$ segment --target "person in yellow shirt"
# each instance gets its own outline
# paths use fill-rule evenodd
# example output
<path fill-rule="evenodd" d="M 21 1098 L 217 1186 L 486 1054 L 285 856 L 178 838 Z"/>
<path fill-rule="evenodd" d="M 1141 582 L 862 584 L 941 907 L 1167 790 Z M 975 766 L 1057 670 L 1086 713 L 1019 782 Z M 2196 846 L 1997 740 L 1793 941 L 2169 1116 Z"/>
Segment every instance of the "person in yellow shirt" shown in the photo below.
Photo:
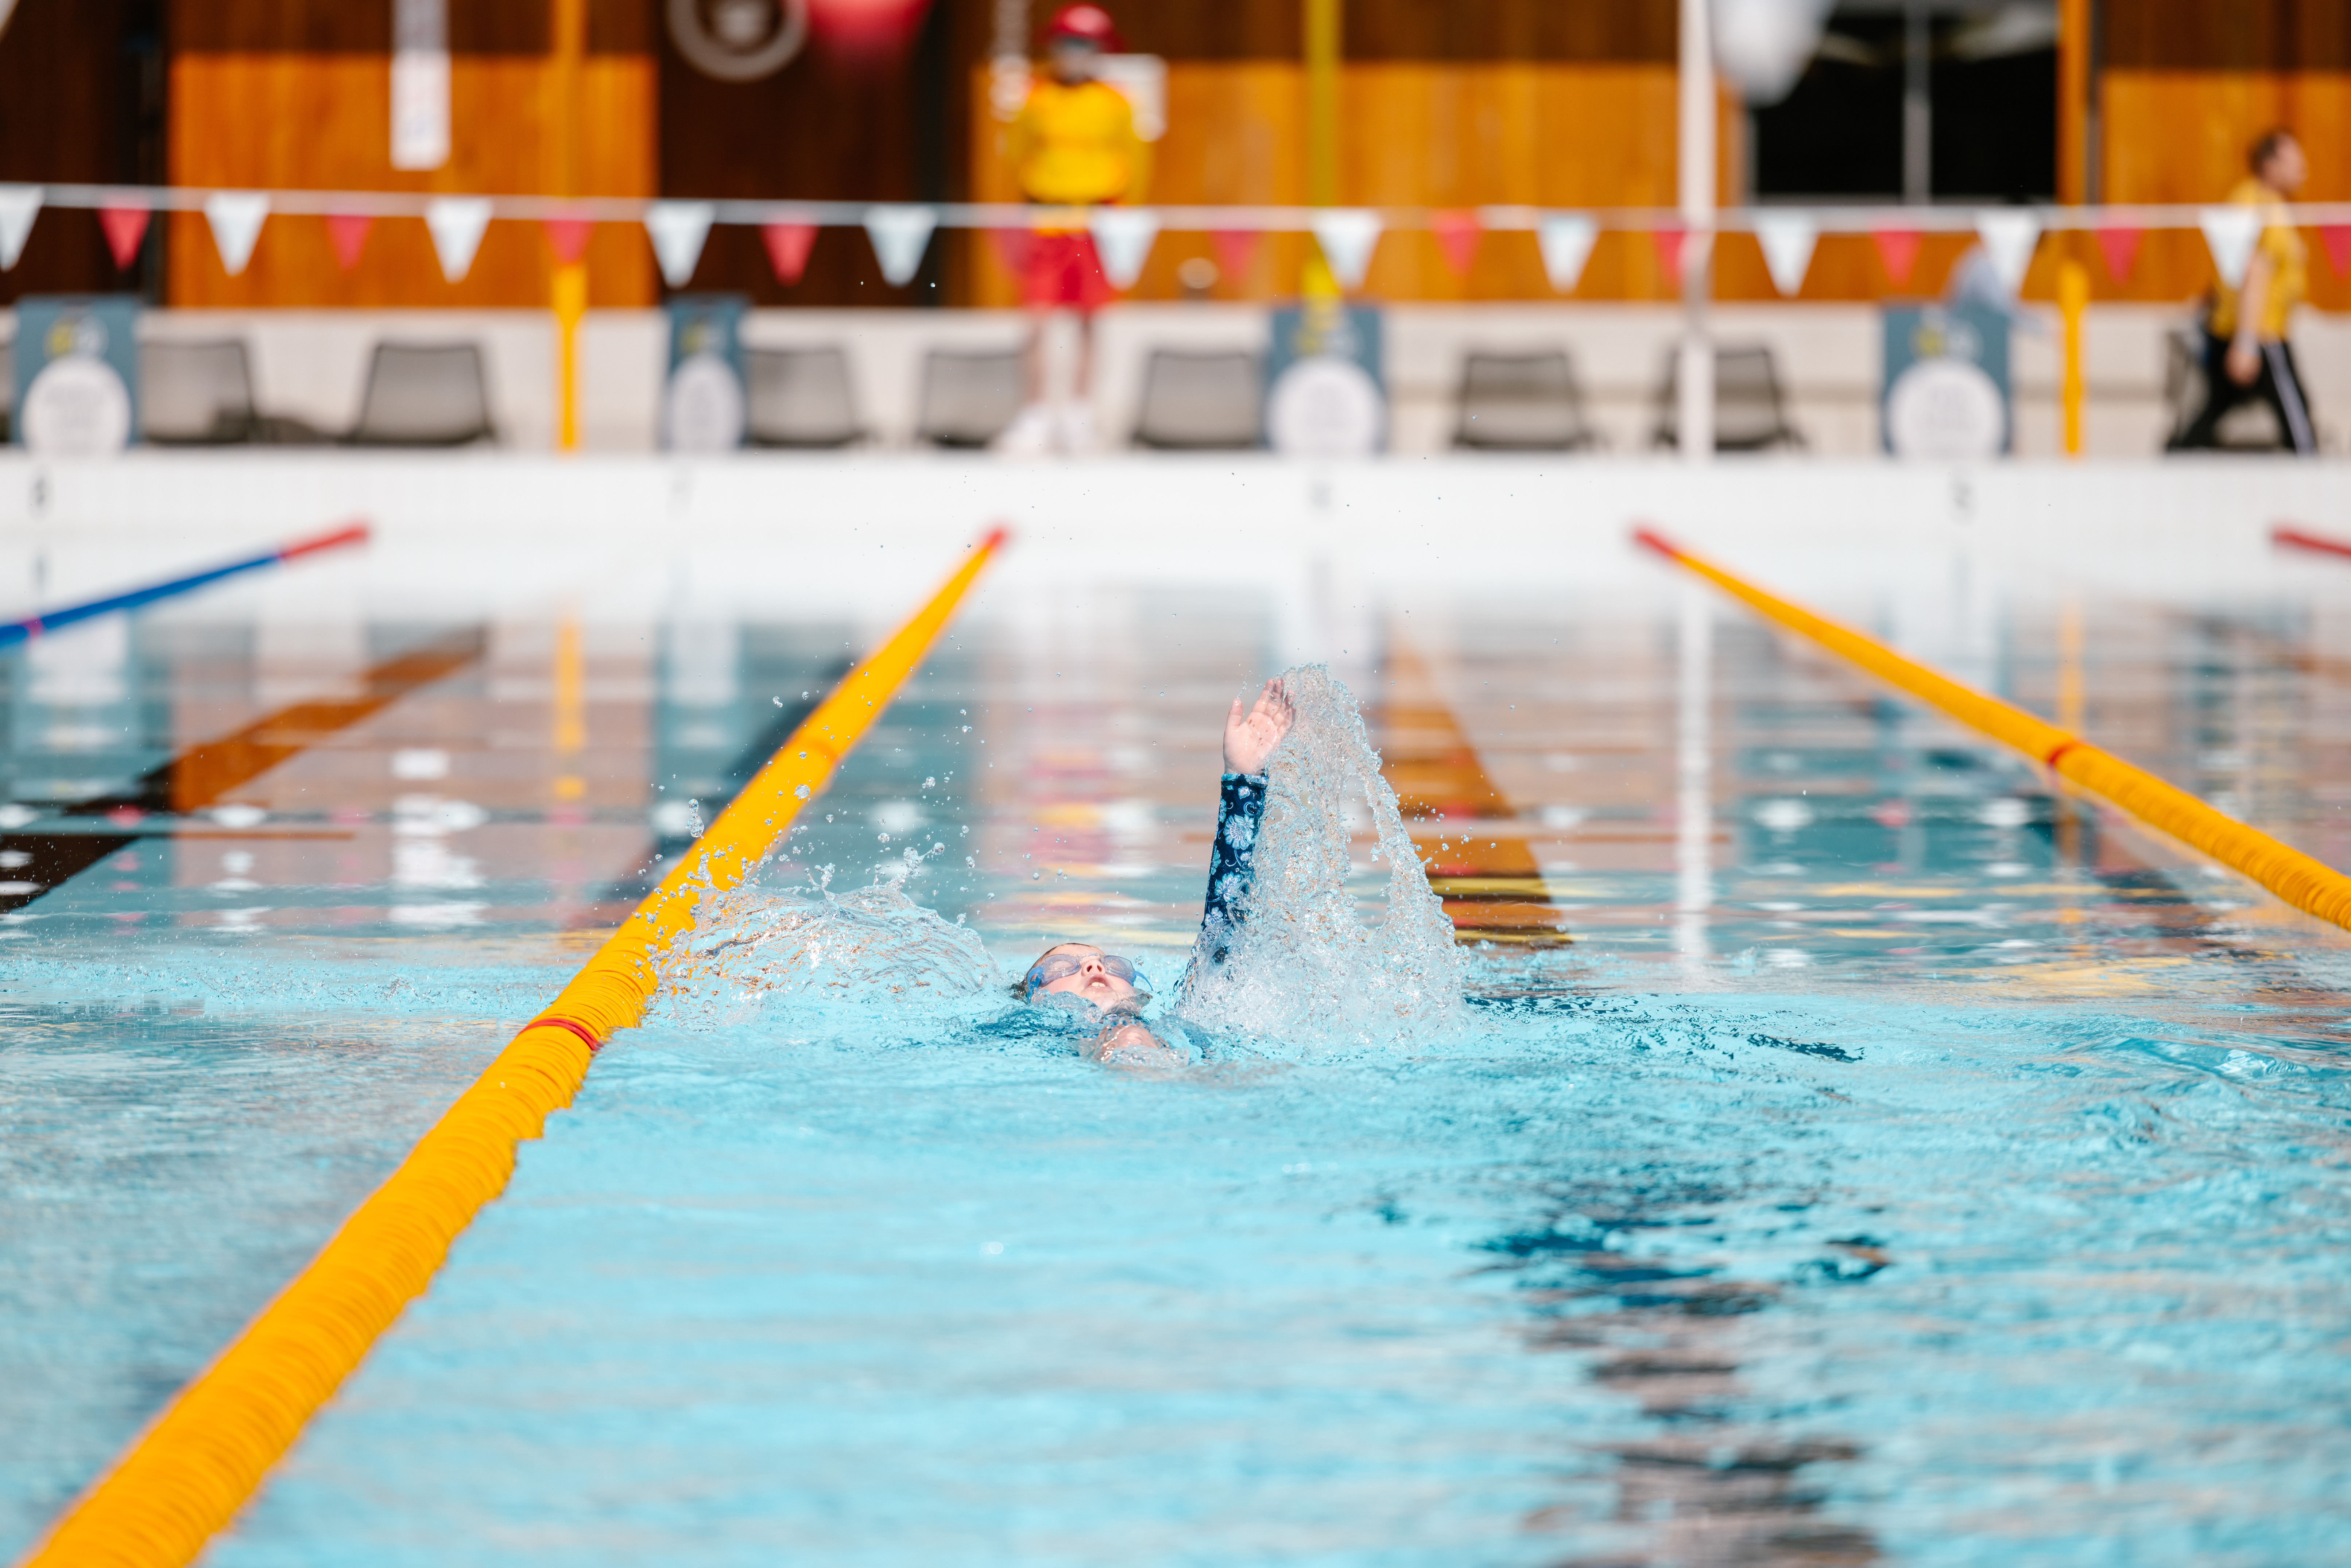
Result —
<path fill-rule="evenodd" d="M 1099 5 L 1078 4 L 1062 6 L 1046 29 L 1050 71 L 1034 85 L 1011 129 L 1007 152 L 1022 197 L 1035 204 L 1076 208 L 1141 200 L 1150 173 L 1147 148 L 1135 131 L 1133 110 L 1124 96 L 1097 78 L 1099 57 L 1119 45 L 1113 19 Z M 1091 235 L 1079 214 L 1074 222 L 1042 224 L 1028 239 L 1022 289 L 1033 319 L 1027 355 L 1027 403 L 998 444 L 1017 452 L 1083 451 L 1093 444 L 1091 411 L 1092 314 L 1113 297 Z M 1074 308 L 1080 323 L 1080 347 L 1073 402 L 1058 413 L 1047 401 L 1044 329 L 1051 313 Z"/>
<path fill-rule="evenodd" d="M 2231 193 L 2231 204 L 2260 209 L 2265 224 L 2240 288 L 2217 283 L 2206 321 L 2206 406 L 2170 444 L 2172 450 L 2216 447 L 2218 424 L 2229 411 L 2251 397 L 2268 402 L 2293 452 L 2309 456 L 2318 450 L 2314 423 L 2287 336 L 2291 312 L 2307 298 L 2307 248 L 2285 208 L 2307 178 L 2307 160 L 2294 135 L 2279 129 L 2256 141 L 2248 158 L 2252 173 Z"/>

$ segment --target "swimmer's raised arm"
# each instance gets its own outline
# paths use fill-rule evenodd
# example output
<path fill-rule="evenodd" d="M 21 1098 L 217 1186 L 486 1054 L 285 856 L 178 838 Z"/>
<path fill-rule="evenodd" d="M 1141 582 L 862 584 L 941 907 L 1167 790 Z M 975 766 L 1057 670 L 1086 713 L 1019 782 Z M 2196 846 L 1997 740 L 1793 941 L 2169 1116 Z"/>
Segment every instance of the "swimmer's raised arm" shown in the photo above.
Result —
<path fill-rule="evenodd" d="M 1223 743 L 1224 769 L 1227 773 L 1254 776 L 1263 772 L 1270 757 L 1291 727 L 1295 718 L 1295 708 L 1280 677 L 1268 680 L 1253 706 L 1245 715 L 1240 698 L 1235 697 L 1226 721 Z"/>

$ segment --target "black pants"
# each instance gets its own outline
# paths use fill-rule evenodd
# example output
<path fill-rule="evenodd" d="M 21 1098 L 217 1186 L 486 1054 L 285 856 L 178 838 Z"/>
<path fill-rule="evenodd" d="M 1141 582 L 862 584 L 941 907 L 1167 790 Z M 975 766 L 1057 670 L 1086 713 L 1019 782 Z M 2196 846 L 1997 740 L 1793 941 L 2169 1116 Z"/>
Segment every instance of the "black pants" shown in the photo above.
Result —
<path fill-rule="evenodd" d="M 2226 362 L 2231 340 L 2206 333 L 2204 371 L 2208 389 L 2206 404 L 2186 429 L 2172 439 L 2168 449 L 2181 450 L 2218 447 L 2217 428 L 2222 417 L 2243 401 L 2258 398 L 2268 402 L 2290 448 L 2298 455 L 2315 455 L 2317 447 L 2314 426 L 2290 346 L 2283 342 L 2259 344 L 2260 370 L 2253 383 L 2242 386 L 2229 377 Z"/>

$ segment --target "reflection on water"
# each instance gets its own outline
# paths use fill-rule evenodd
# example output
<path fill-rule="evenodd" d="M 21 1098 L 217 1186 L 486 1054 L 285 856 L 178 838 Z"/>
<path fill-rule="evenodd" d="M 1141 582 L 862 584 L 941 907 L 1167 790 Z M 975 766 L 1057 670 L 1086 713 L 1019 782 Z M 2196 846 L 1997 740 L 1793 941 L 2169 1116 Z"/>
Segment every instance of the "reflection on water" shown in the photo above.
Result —
<path fill-rule="evenodd" d="M 2346 1530 L 2341 1328 L 2351 1296 L 2346 942 L 1705 598 L 1646 609 L 1516 601 L 1375 606 L 1350 676 L 1402 811 L 1385 820 L 1362 750 L 1301 747 L 1295 800 L 1317 810 L 1301 909 L 1370 921 L 1418 895 L 1426 971 L 1458 964 L 1468 1003 L 1401 1041 L 1260 1052 L 1149 1082 L 1102 1072 L 1020 1018 L 997 984 L 1053 938 L 1094 940 L 1172 983 L 1198 922 L 1224 704 L 1270 672 L 1273 605 L 1104 586 L 960 625 L 776 854 L 758 901 L 712 905 L 663 1016 L 602 1054 L 586 1091 L 218 1555 L 225 1564 L 431 1561 L 765 1562 L 782 1543 L 825 1563 L 1181 1561 L 1576 1564 L 2325 1561 Z M 107 645 L 6 664 L 12 835 L 146 834 L 0 870 L 41 887 L 0 919 L 10 986 L 2 1144 L 0 1552 L 19 1544 L 325 1236 L 510 1023 L 529 1015 L 837 672 L 854 628 L 704 616 L 683 605 L 665 625 L 493 624 L 472 661 L 333 727 L 315 724 L 200 812 L 67 818 L 68 797 L 104 802 L 192 748 L 304 705 L 362 701 L 370 672 L 446 629 L 134 623 Z M 2335 622 L 2303 606 L 1990 605 L 1980 590 L 1939 621 L 1900 603 L 1885 630 L 2335 863 L 2351 863 L 2351 664 Z M 1306 996 L 1341 965 L 1293 945 Z"/>

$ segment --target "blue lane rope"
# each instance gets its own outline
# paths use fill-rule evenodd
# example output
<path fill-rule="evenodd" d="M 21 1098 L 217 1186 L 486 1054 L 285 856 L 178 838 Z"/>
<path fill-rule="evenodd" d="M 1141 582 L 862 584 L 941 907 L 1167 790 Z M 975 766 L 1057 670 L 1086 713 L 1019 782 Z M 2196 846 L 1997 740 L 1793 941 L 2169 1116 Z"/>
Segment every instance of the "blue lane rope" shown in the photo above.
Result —
<path fill-rule="evenodd" d="M 0 649 L 5 649 L 82 621 L 114 612 L 135 609 L 195 590 L 245 572 L 293 560 L 298 557 L 343 546 L 365 543 L 371 536 L 368 523 L 355 522 L 334 530 L 279 547 L 266 553 L 205 570 L 0 625 Z"/>

